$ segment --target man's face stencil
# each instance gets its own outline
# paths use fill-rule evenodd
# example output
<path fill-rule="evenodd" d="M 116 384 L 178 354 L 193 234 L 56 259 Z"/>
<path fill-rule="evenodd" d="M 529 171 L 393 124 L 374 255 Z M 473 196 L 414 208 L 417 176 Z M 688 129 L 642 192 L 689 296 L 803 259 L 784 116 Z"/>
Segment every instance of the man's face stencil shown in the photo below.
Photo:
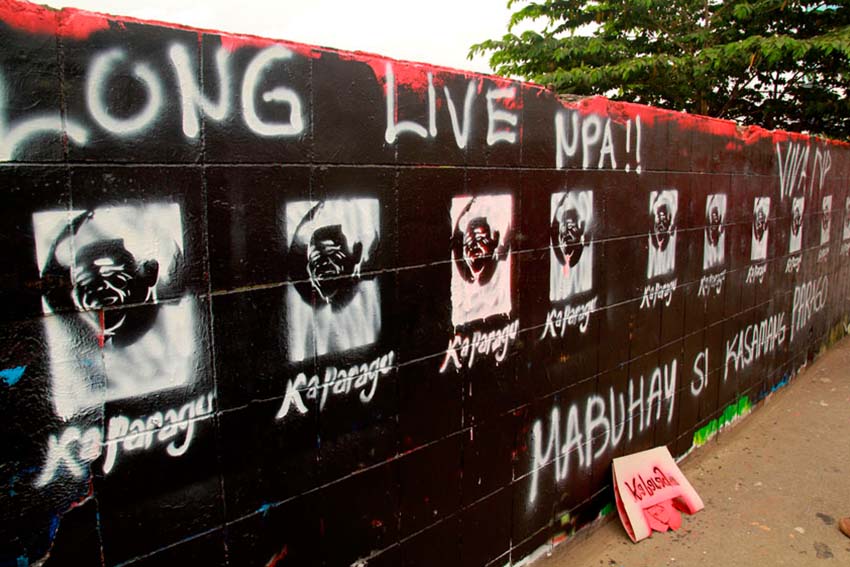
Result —
<path fill-rule="evenodd" d="M 710 212 L 709 218 L 708 241 L 713 246 L 717 246 L 722 232 L 722 217 L 717 206 L 713 206 Z"/>
<path fill-rule="evenodd" d="M 767 227 L 766 221 L 767 221 L 766 215 L 764 210 L 761 206 L 757 211 L 755 217 L 754 227 L 754 231 L 755 237 L 757 241 L 761 241 L 766 231 Z"/>
<path fill-rule="evenodd" d="M 822 228 L 823 232 L 828 233 L 830 228 L 831 222 L 831 205 L 825 205 L 823 211 L 822 224 Z"/>
<path fill-rule="evenodd" d="M 482 217 L 471 219 L 466 229 L 463 240 L 463 259 L 476 280 L 483 271 L 496 261 L 495 254 L 498 244 L 499 236 L 492 233 L 490 226 L 486 219 Z"/>
<path fill-rule="evenodd" d="M 134 256 L 126 250 L 122 239 L 100 241 L 81 247 L 75 257 L 75 263 L 72 270 L 73 286 L 72 298 L 77 309 L 81 311 L 102 311 L 103 322 L 102 331 L 105 337 L 115 336 L 127 320 L 128 314 L 116 308 L 125 305 L 143 303 L 150 300 L 158 275 L 158 261 L 150 260 L 137 265 Z"/>
<path fill-rule="evenodd" d="M 351 287 L 352 283 L 348 278 L 354 274 L 355 266 L 359 263 L 362 252 L 362 246 L 355 246 L 354 251 L 349 248 L 347 240 L 341 229 L 340 225 L 321 227 L 314 232 L 307 248 L 308 272 L 312 286 L 322 299 L 329 303 L 342 291 Z"/>
<path fill-rule="evenodd" d="M 657 247 L 661 250 L 665 250 L 670 240 L 671 221 L 669 207 L 665 204 L 661 204 L 655 209 L 654 230 L 654 236 Z"/>
<path fill-rule="evenodd" d="M 570 266 L 574 266 L 577 262 L 583 247 L 582 240 L 584 229 L 583 224 L 580 220 L 576 209 L 571 208 L 564 211 L 558 230 L 558 245 L 564 257 L 569 259 Z M 573 261 L 573 255 L 577 252 L 580 252 Z"/>
<path fill-rule="evenodd" d="M 799 235 L 802 225 L 802 212 L 799 206 L 795 206 L 792 215 L 792 232 L 795 236 Z"/>

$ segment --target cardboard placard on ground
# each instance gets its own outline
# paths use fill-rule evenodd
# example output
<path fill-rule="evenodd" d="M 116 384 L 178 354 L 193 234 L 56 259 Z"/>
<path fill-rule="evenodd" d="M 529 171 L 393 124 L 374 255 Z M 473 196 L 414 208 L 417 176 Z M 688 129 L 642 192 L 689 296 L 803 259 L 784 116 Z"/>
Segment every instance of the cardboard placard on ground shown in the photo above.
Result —
<path fill-rule="evenodd" d="M 662 446 L 653 449 L 614 459 L 613 464 L 613 481 L 617 506 L 621 520 L 632 541 L 637 542 L 650 536 L 653 530 L 665 532 L 668 528 L 677 529 L 681 523 L 680 510 L 692 514 L 704 508 L 702 500 L 680 470 L 666 447 Z"/>

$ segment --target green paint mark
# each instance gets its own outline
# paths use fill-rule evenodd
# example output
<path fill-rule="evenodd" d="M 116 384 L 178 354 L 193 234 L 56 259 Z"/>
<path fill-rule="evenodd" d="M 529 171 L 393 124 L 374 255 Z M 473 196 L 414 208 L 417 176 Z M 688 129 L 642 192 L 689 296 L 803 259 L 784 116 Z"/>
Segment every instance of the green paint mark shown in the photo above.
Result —
<path fill-rule="evenodd" d="M 559 519 L 561 527 L 570 524 L 571 520 L 570 514 L 568 513 L 564 513 Z"/>
<path fill-rule="evenodd" d="M 753 408 L 748 396 L 742 396 L 735 402 L 726 407 L 723 413 L 719 418 L 712 420 L 705 426 L 694 433 L 693 446 L 698 447 L 702 446 L 718 432 L 738 418 L 748 414 Z"/>
<path fill-rule="evenodd" d="M 848 319 L 849 318 L 845 317 L 831 329 L 827 341 L 827 346 L 831 347 L 837 342 L 843 338 L 847 333 L 847 327 Z"/>
<path fill-rule="evenodd" d="M 614 504 L 611 502 L 609 502 L 601 509 L 599 513 L 600 517 L 604 517 L 610 514 L 614 511 Z"/>

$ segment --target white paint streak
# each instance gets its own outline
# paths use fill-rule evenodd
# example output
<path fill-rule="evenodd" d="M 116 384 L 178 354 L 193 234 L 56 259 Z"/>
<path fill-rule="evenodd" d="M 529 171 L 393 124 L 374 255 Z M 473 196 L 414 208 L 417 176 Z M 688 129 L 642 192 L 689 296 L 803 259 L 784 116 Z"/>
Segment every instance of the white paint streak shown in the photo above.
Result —
<path fill-rule="evenodd" d="M 693 368 L 694 377 L 692 380 L 690 387 L 692 395 L 697 397 L 707 387 L 708 383 L 709 353 L 708 347 L 706 349 L 698 354 L 694 361 Z"/>
<path fill-rule="evenodd" d="M 385 105 L 386 109 L 386 120 L 387 124 L 385 132 L 385 141 L 389 144 L 394 143 L 400 134 L 406 132 L 414 134 L 422 138 L 428 138 L 428 132 L 424 126 L 412 121 L 404 121 L 398 122 L 396 112 L 397 96 L 395 86 L 395 80 L 393 68 L 391 64 L 387 62 L 385 75 L 386 87 Z"/>
<path fill-rule="evenodd" d="M 458 148 L 465 149 L 467 145 L 470 130 L 472 105 L 475 95 L 475 82 L 471 80 L 468 84 L 463 107 L 463 125 L 459 123 L 457 110 L 448 87 L 444 87 L 444 93 L 446 98 L 455 140 Z"/>
<path fill-rule="evenodd" d="M 518 122 L 518 118 L 516 114 L 497 108 L 495 102 L 496 100 L 507 99 L 514 99 L 516 95 L 516 88 L 514 87 L 499 89 L 489 89 L 486 95 L 488 119 L 487 132 L 487 138 L 486 140 L 488 147 L 500 142 L 514 144 L 517 140 L 517 133 L 512 128 L 516 127 Z M 508 124 L 511 128 L 498 129 L 496 124 L 500 123 Z"/>
<path fill-rule="evenodd" d="M 142 110 L 132 117 L 128 118 L 118 118 L 110 114 L 103 96 L 108 89 L 108 77 L 114 67 L 126 57 L 124 51 L 119 48 L 114 48 L 96 56 L 89 70 L 86 82 L 86 100 L 89 113 L 98 125 L 111 133 L 121 137 L 131 136 L 143 132 L 157 119 L 163 103 L 162 86 L 159 79 L 149 65 L 140 63 L 133 66 L 133 75 L 144 84 L 148 94 L 147 102 Z"/>
<path fill-rule="evenodd" d="M 641 174 L 641 153 L 642 129 L 640 116 L 635 116 L 634 121 L 630 119 L 621 125 L 606 116 L 598 114 L 581 115 L 579 111 L 572 110 L 555 113 L 555 156 L 556 168 L 563 169 L 581 152 L 581 168 L 586 169 L 621 168 L 628 173 L 634 168 L 636 173 Z"/>
<path fill-rule="evenodd" d="M 274 418 L 281 419 L 287 416 L 293 408 L 302 416 L 310 411 L 303 399 L 318 400 L 318 411 L 323 410 L 331 395 L 337 398 L 356 394 L 361 403 L 365 405 L 371 402 L 377 390 L 379 377 L 391 373 L 395 360 L 395 352 L 390 352 L 367 363 L 355 364 L 348 368 L 326 367 L 321 378 L 317 373 L 308 380 L 304 373 L 299 373 L 295 379 L 288 381 L 283 403 Z"/>
<path fill-rule="evenodd" d="M 760 358 L 773 352 L 783 344 L 786 336 L 785 313 L 781 312 L 747 326 L 736 334 L 730 339 L 726 341 L 726 348 L 723 379 L 725 383 L 730 375 L 730 368 L 737 372 L 747 368 Z M 793 338 L 793 322 L 792 324 L 792 340 Z"/>
<path fill-rule="evenodd" d="M 198 75 L 192 65 L 188 49 L 184 45 L 174 44 L 169 48 L 169 55 L 176 74 L 180 93 L 182 113 L 182 126 L 185 136 L 192 139 L 196 138 L 200 132 L 199 117 L 199 110 L 214 121 L 222 121 L 227 117 L 230 111 L 231 89 L 231 79 L 229 69 L 229 54 L 224 48 L 220 48 L 215 54 L 215 64 L 218 76 L 219 92 L 219 102 L 214 102 L 201 93 L 200 87 L 196 79 Z"/>
<path fill-rule="evenodd" d="M 433 74 L 429 72 L 427 75 L 428 106 L 429 128 L 429 133 L 431 137 L 435 137 L 437 135 L 436 112 L 436 92 L 433 81 Z"/>
<path fill-rule="evenodd" d="M 6 118 L 7 105 L 6 98 L 7 94 L 2 75 L 0 75 L 0 161 L 12 161 L 15 157 L 19 148 L 36 138 L 50 134 L 60 134 L 64 132 L 71 141 L 78 145 L 85 145 L 88 140 L 88 131 L 76 122 L 68 119 L 64 125 L 61 116 L 57 113 L 53 115 L 35 116 L 11 125 L 7 125 Z"/>
<path fill-rule="evenodd" d="M 293 55 L 291 51 L 278 45 L 266 48 L 258 53 L 247 67 L 243 79 L 241 91 L 242 112 L 245 123 L 255 134 L 266 137 L 284 137 L 300 135 L 304 129 L 304 120 L 300 98 L 294 91 L 286 87 L 279 86 L 265 92 L 261 96 L 262 100 L 268 103 L 279 103 L 288 104 L 290 108 L 288 122 L 265 122 L 258 115 L 255 103 L 255 93 L 263 76 L 267 70 L 274 62 L 289 60 Z"/>
<path fill-rule="evenodd" d="M 614 148 L 610 119 L 606 120 L 603 132 L 603 136 L 602 145 L 600 151 L 600 155 L 597 167 L 600 169 L 604 168 L 606 155 L 608 158 L 612 169 L 617 169 L 617 163 Z"/>
<path fill-rule="evenodd" d="M 625 438 L 628 442 L 663 419 L 663 410 L 666 409 L 666 424 L 672 423 L 677 393 L 677 358 L 655 369 L 650 376 L 648 394 L 644 395 L 645 376 L 629 379 L 628 394 L 610 388 L 607 398 L 597 394 L 588 395 L 583 404 L 573 404 L 568 408 L 565 421 L 561 419 L 561 410 L 556 404 L 550 412 L 548 436 L 542 419 L 533 423 L 530 442 L 532 461 L 528 500 L 529 505 L 534 504 L 539 491 L 540 473 L 543 468 L 554 461 L 554 481 L 560 483 L 567 479 L 571 470 L 571 459 L 574 454 L 579 468 L 587 469 L 607 451 L 617 447 Z M 625 435 L 625 421 L 628 421 L 628 436 Z M 561 444 L 562 434 L 565 441 Z"/>
<path fill-rule="evenodd" d="M 91 427 L 82 433 L 77 426 L 68 427 L 59 435 L 50 435 L 48 439 L 47 455 L 41 472 L 33 484 L 38 488 L 42 488 L 67 474 L 76 479 L 81 479 L 87 471 L 84 467 L 98 459 L 105 449 L 106 453 L 102 470 L 106 476 L 115 468 L 119 454 L 146 451 L 157 445 L 165 445 L 165 454 L 175 458 L 183 456 L 188 450 L 194 438 L 195 423 L 212 417 L 214 394 L 206 393 L 178 408 L 154 412 L 147 416 L 134 417 L 119 415 L 110 418 L 106 436 L 100 427 Z M 177 438 L 180 433 L 185 433 L 178 444 Z"/>
<path fill-rule="evenodd" d="M 825 275 L 817 279 L 814 279 L 795 287 L 793 298 L 791 329 L 791 340 L 793 341 L 796 335 L 805 328 L 811 318 L 825 308 L 828 297 L 828 292 L 829 282 L 828 277 Z"/>
<path fill-rule="evenodd" d="M 580 134 L 579 117 L 577 112 L 570 113 L 571 124 L 571 128 L 568 129 L 565 123 L 566 113 L 560 112 L 555 115 L 556 147 L 556 168 L 559 169 L 566 167 L 567 158 L 571 158 L 575 156 L 578 148 Z M 573 136 L 568 136 L 571 130 Z"/>
<path fill-rule="evenodd" d="M 592 149 L 600 140 L 603 126 L 601 117 L 594 114 L 584 118 L 581 128 L 582 148 L 582 169 L 589 169 L 591 162 L 591 153 Z"/>

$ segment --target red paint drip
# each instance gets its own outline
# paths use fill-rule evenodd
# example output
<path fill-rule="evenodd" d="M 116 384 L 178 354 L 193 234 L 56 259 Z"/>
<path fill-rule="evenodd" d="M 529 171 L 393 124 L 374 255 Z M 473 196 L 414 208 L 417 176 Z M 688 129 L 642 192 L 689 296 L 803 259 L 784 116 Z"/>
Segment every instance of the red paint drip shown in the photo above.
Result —
<path fill-rule="evenodd" d="M 631 103 L 615 102 L 601 96 L 594 96 L 575 101 L 561 101 L 563 107 L 578 111 L 582 116 L 597 115 L 609 118 L 616 123 L 624 124 L 630 120 L 635 120 L 639 114 L 643 124 L 650 125 L 654 123 L 658 113 L 663 112 L 656 108 Z"/>
<path fill-rule="evenodd" d="M 59 36 L 79 40 L 84 40 L 90 37 L 94 33 L 100 31 L 109 29 L 110 24 L 108 18 L 102 15 L 87 12 L 73 9 L 65 9 L 60 12 L 58 32 Z"/>
<path fill-rule="evenodd" d="M 57 10 L 44 6 L 11 0 L 0 0 L 0 19 L 12 27 L 32 34 L 43 35 L 56 35 L 78 39 L 86 39 L 94 32 L 109 28 L 109 20 L 105 17 L 76 10 Z"/>
<path fill-rule="evenodd" d="M 737 137 L 743 133 L 743 127 L 732 121 L 685 113 L 679 113 L 674 120 L 683 128 L 722 137 Z"/>
<path fill-rule="evenodd" d="M 93 480 L 92 476 L 90 474 L 87 484 L 87 493 L 78 500 L 71 503 L 67 510 L 68 511 L 72 510 L 81 506 L 84 504 L 94 495 Z"/>
<path fill-rule="evenodd" d="M 491 75 L 493 76 L 485 76 L 486 79 L 491 82 L 494 83 L 497 88 L 507 88 L 516 87 L 518 92 L 523 85 L 522 82 L 509 79 L 499 76 Z"/>
<path fill-rule="evenodd" d="M 431 72 L 434 78 L 435 87 L 443 85 L 446 80 L 438 77 L 443 75 L 453 78 L 463 77 L 468 80 L 473 79 L 487 79 L 496 81 L 509 82 L 504 78 L 449 67 L 418 62 L 394 59 L 381 55 L 363 51 L 348 51 L 322 47 L 319 55 L 334 54 L 342 61 L 354 61 L 364 63 L 371 67 L 377 80 L 385 83 L 386 67 L 387 63 L 392 65 L 395 77 L 396 85 L 403 85 L 415 90 L 417 85 L 423 84 L 427 87 L 426 73 Z M 418 69 L 418 73 L 412 71 L 404 72 L 398 72 L 400 68 Z M 422 79 L 418 78 L 421 72 Z"/>
<path fill-rule="evenodd" d="M 99 327 L 100 331 L 98 334 L 98 343 L 100 348 L 103 348 L 105 343 L 105 318 L 104 311 L 100 309 L 99 314 Z"/>
<path fill-rule="evenodd" d="M 55 34 L 58 27 L 58 16 L 59 12 L 45 7 L 27 3 L 11 2 L 5 1 L 0 4 L 0 19 L 11 26 L 29 33 L 40 34 Z"/>
<path fill-rule="evenodd" d="M 288 545 L 284 545 L 283 549 L 275 555 L 266 563 L 266 567 L 274 567 L 280 561 L 285 558 L 288 554 Z"/>
<path fill-rule="evenodd" d="M 222 47 L 229 52 L 232 53 L 243 47 L 252 47 L 261 49 L 276 45 L 280 45 L 299 55 L 309 58 L 318 58 L 322 55 L 317 50 L 310 46 L 298 43 L 270 39 L 252 35 L 230 34 L 222 34 L 220 37 Z"/>
<path fill-rule="evenodd" d="M 393 64 L 393 71 L 395 78 L 396 89 L 403 87 L 418 93 L 426 94 L 428 86 L 428 72 L 430 71 L 426 66 L 403 64 Z"/>
<path fill-rule="evenodd" d="M 498 105 L 502 106 L 504 109 L 518 111 L 523 108 L 523 104 L 521 84 L 517 83 L 510 83 L 503 86 L 499 86 L 498 88 L 515 88 L 515 96 L 512 98 L 504 98 L 498 99 Z"/>
<path fill-rule="evenodd" d="M 402 87 L 418 93 L 422 93 L 423 97 L 426 95 L 428 86 L 428 72 L 432 71 L 424 65 L 406 64 L 388 59 L 370 57 L 363 61 L 372 68 L 376 78 L 379 82 L 386 83 L 387 65 L 391 66 L 396 90 Z M 437 83 L 432 76 L 435 88 L 437 87 Z"/>
<path fill-rule="evenodd" d="M 220 38 L 222 47 L 229 52 L 232 53 L 243 47 L 252 47 L 263 48 L 274 45 L 275 41 L 265 38 L 242 35 L 221 35 Z"/>
<path fill-rule="evenodd" d="M 622 123 L 635 119 L 639 116 L 644 127 L 650 127 L 656 123 L 674 123 L 681 128 L 731 139 L 726 148 L 731 151 L 741 151 L 746 146 L 757 143 L 767 138 L 773 143 L 792 141 L 807 143 L 817 139 L 804 134 L 784 131 L 770 131 L 757 126 L 743 126 L 733 121 L 657 108 L 639 104 L 613 101 L 601 96 L 594 96 L 575 101 L 561 101 L 562 107 L 577 111 L 584 116 L 593 114 L 608 118 L 615 122 Z M 850 146 L 849 142 L 834 140 L 823 140 L 824 143 L 835 146 Z M 538 90 L 538 95 L 549 92 L 545 90 Z M 536 85 L 529 85 L 533 88 L 541 88 Z"/>
<path fill-rule="evenodd" d="M 431 82 L 436 91 L 436 103 L 438 108 L 442 106 L 441 95 L 442 87 L 447 85 L 450 80 L 462 79 L 468 80 L 477 80 L 477 88 L 479 95 L 483 90 L 483 79 L 496 80 L 501 84 L 509 82 L 500 78 L 438 66 L 392 59 L 364 52 L 352 52 L 328 49 L 323 49 L 320 55 L 329 54 L 335 54 L 340 60 L 364 63 L 371 68 L 377 81 L 386 85 L 387 65 L 391 66 L 394 78 L 396 93 L 401 87 L 420 94 L 423 101 L 427 97 L 428 81 L 428 73 L 432 76 Z M 453 96 L 464 97 L 466 90 L 465 84 L 458 94 L 453 92 Z M 510 83 L 519 86 L 521 83 Z M 459 80 L 458 85 L 462 84 Z"/>
<path fill-rule="evenodd" d="M 338 52 L 340 59 L 365 63 L 371 68 L 378 82 L 386 85 L 387 75 L 387 65 L 391 67 L 393 75 L 394 85 L 396 93 L 402 88 L 417 94 L 420 100 L 425 101 L 428 95 L 429 80 L 427 75 L 431 74 L 431 84 L 435 90 L 435 103 L 438 109 L 443 107 L 443 99 L 442 88 L 447 85 L 449 80 L 461 76 L 468 79 L 475 79 L 475 74 L 448 72 L 439 67 L 432 67 L 425 65 L 398 61 L 364 54 L 359 52 L 355 53 Z M 453 93 L 453 95 L 462 97 L 465 93 L 465 86 L 461 93 Z"/>

